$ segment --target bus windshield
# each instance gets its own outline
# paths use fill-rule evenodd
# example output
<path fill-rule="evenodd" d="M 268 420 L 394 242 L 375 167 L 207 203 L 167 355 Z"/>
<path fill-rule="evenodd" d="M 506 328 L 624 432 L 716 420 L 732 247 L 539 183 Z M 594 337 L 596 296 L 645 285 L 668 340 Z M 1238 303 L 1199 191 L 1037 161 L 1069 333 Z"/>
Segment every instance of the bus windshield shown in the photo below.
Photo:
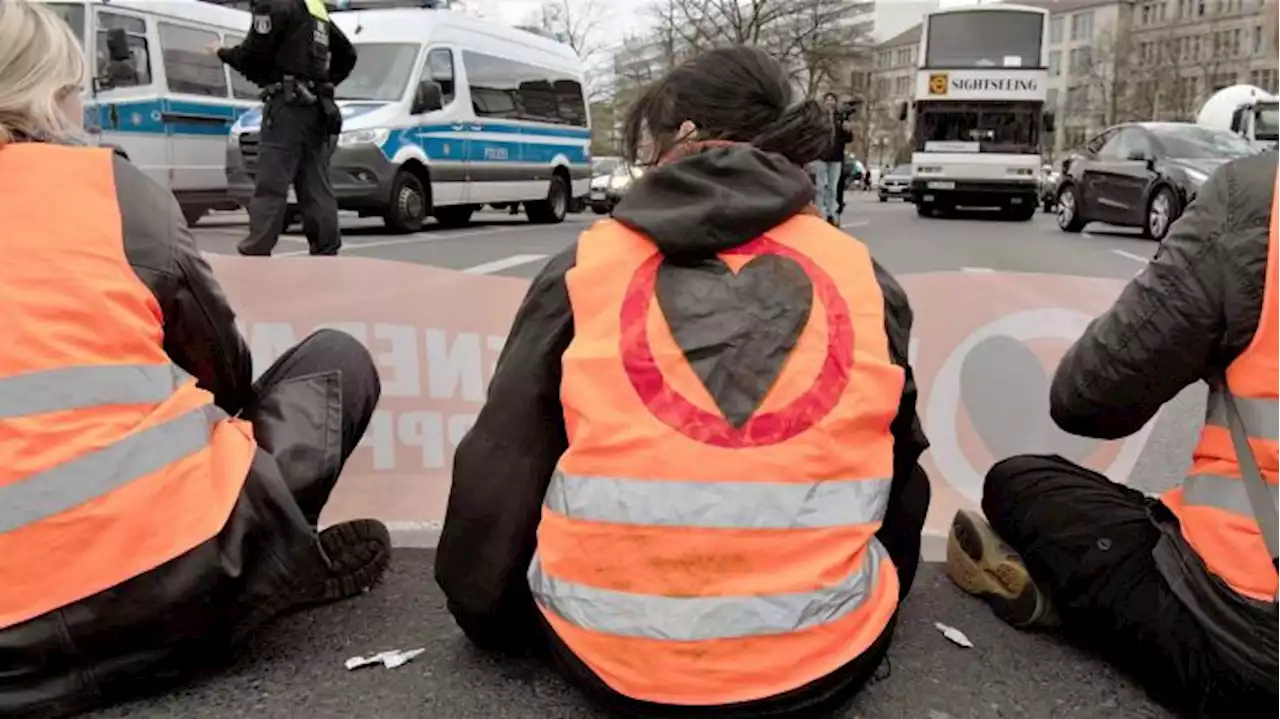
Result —
<path fill-rule="evenodd" d="M 929 15 L 925 62 L 928 68 L 951 69 L 994 67 L 1013 67 L 1032 68 L 1041 66 L 1041 51 L 1044 29 L 1044 14 L 1008 10 L 969 10 Z"/>
<path fill-rule="evenodd" d="M 1026 154 L 1039 152 L 1040 110 L 1038 103 L 983 102 L 979 103 L 946 102 L 942 103 L 921 103 L 916 120 L 916 151 L 959 151 Z"/>
<path fill-rule="evenodd" d="M 351 75 L 335 89 L 335 98 L 341 100 L 394 102 L 403 99 L 419 50 L 419 45 L 404 43 L 361 43 L 355 45 L 359 59 Z"/>

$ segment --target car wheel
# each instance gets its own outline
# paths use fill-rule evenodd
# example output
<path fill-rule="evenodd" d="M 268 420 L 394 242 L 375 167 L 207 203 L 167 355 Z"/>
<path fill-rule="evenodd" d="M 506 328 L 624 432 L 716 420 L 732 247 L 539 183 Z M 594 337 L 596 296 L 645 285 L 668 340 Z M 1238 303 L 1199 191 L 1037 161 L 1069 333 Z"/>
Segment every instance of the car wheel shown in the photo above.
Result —
<path fill-rule="evenodd" d="M 593 202 L 590 207 L 594 213 L 598 215 L 603 215 L 608 214 L 610 208 L 608 204 L 603 202 Z"/>
<path fill-rule="evenodd" d="M 548 192 L 547 199 L 533 202 L 526 203 L 527 215 L 530 221 L 539 224 L 556 224 L 562 222 L 565 218 L 569 201 L 569 186 L 563 175 L 558 173 L 553 175 Z"/>
<path fill-rule="evenodd" d="M 1080 233 L 1087 222 L 1079 214 L 1079 196 L 1074 185 L 1067 184 L 1059 192 L 1057 203 L 1057 222 L 1060 229 L 1065 232 L 1072 233 Z"/>
<path fill-rule="evenodd" d="M 879 196 L 879 202 L 884 203 L 888 202 L 888 198 L 887 196 L 883 194 Z"/>
<path fill-rule="evenodd" d="M 921 202 L 916 204 L 916 209 L 918 216 L 928 218 L 934 217 L 934 205 L 930 203 Z"/>
<path fill-rule="evenodd" d="M 1163 240 L 1170 228 L 1181 212 L 1180 204 L 1177 197 L 1169 187 L 1161 187 L 1154 194 L 1148 204 L 1143 230 L 1144 237 L 1158 241 Z"/>
<path fill-rule="evenodd" d="M 411 172 L 402 169 L 396 175 L 392 185 L 391 202 L 384 215 L 384 223 L 391 232 L 405 234 L 420 231 L 429 213 L 429 204 L 427 192 L 421 180 Z"/>

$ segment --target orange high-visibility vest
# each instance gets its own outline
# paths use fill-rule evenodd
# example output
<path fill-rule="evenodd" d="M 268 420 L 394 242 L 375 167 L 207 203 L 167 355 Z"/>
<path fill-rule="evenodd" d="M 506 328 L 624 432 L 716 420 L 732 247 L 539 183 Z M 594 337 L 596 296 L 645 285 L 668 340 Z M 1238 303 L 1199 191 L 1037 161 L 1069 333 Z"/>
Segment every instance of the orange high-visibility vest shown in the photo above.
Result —
<path fill-rule="evenodd" d="M 1164 494 L 1163 501 L 1180 519 L 1182 535 L 1203 560 L 1209 570 L 1241 594 L 1261 601 L 1276 598 L 1278 579 L 1257 524 L 1236 457 L 1228 425 L 1224 393 L 1230 392 L 1240 413 L 1252 449 L 1275 506 L 1280 462 L 1277 440 L 1280 397 L 1280 330 L 1278 326 L 1277 235 L 1279 188 L 1273 202 L 1263 300 L 1259 326 L 1248 348 L 1226 370 L 1227 387 L 1211 386 L 1205 425 L 1193 455 L 1193 465 L 1182 485 Z"/>
<path fill-rule="evenodd" d="M 243 486 L 255 449 L 250 425 L 226 417 L 193 379 L 172 363 L 162 348 L 165 324 L 157 301 L 126 260 L 110 150 L 17 144 L 0 147 L 0 234 L 4 257 L 0 264 L 0 312 L 6 327 L 0 348 L 0 630 L 100 592 L 167 562 L 215 536 L 226 522 Z"/>
<path fill-rule="evenodd" d="M 796 261 L 813 281 L 813 310 L 777 380 L 749 421 L 736 427 L 727 422 L 685 358 L 654 295 L 653 281 L 664 258 L 647 238 L 613 221 L 600 222 L 580 237 L 576 264 L 566 279 L 574 315 L 575 337 L 563 357 L 562 399 L 569 442 L 546 495 L 529 582 L 542 614 L 566 646 L 609 687 L 636 700 L 683 706 L 732 704 L 774 696 L 826 676 L 860 655 L 885 629 L 897 606 L 899 587 L 895 566 L 875 536 L 887 504 L 893 469 L 892 421 L 898 409 L 905 376 L 890 360 L 881 292 L 867 248 L 814 216 L 793 217 L 758 240 L 719 256 L 735 272 L 756 256 L 775 253 Z"/>

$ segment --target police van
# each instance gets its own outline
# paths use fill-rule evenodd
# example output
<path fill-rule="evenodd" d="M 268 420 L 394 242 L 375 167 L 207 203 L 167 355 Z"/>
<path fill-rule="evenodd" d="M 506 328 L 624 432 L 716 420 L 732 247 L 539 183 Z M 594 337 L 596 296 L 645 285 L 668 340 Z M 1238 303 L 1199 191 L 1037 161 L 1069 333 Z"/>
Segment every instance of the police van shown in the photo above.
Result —
<path fill-rule="evenodd" d="M 574 199 L 587 195 L 590 178 L 590 129 L 581 62 L 571 48 L 534 34 L 489 23 L 454 11 L 414 8 L 381 8 L 332 12 L 331 18 L 355 45 L 359 58 L 352 75 L 335 90 L 344 121 L 329 171 L 340 208 L 368 217 L 381 217 L 392 232 L 415 232 L 433 215 L 443 226 L 465 225 L 479 206 L 522 203 L 531 222 L 560 223 Z M 261 123 L 260 108 L 242 116 L 232 128 L 225 167 L 232 196 L 246 207 L 251 196 Z"/>
<path fill-rule="evenodd" d="M 258 104 L 258 88 L 207 52 L 211 44 L 235 45 L 241 42 L 251 23 L 250 13 L 194 0 L 62 0 L 45 3 L 71 26 L 86 49 L 89 76 L 85 80 L 85 128 L 96 143 L 116 147 L 144 172 L 174 192 L 190 225 L 212 209 L 237 209 L 237 204 L 228 196 L 225 169 L 225 149 L 230 128 L 240 115 Z"/>

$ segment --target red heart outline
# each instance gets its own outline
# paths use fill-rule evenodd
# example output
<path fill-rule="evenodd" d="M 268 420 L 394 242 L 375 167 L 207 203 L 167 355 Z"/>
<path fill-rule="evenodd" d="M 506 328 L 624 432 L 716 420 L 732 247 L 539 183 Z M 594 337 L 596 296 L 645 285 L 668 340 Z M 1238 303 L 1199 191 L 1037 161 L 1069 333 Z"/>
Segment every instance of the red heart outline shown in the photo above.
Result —
<path fill-rule="evenodd" d="M 665 256 L 656 252 L 637 269 L 624 296 L 620 316 L 620 348 L 624 368 L 635 391 L 651 414 L 669 427 L 698 442 L 724 448 L 760 447 L 778 444 L 798 435 L 820 422 L 838 403 L 849 381 L 853 360 L 854 333 L 847 305 L 831 277 L 807 256 L 766 236 L 721 253 L 727 255 L 777 255 L 796 261 L 811 279 L 815 290 L 826 311 L 828 346 L 823 364 L 812 386 L 781 410 L 751 417 L 741 428 L 734 428 L 725 418 L 697 407 L 668 384 L 653 355 L 647 328 L 649 311 L 654 298 L 657 274 Z"/>

